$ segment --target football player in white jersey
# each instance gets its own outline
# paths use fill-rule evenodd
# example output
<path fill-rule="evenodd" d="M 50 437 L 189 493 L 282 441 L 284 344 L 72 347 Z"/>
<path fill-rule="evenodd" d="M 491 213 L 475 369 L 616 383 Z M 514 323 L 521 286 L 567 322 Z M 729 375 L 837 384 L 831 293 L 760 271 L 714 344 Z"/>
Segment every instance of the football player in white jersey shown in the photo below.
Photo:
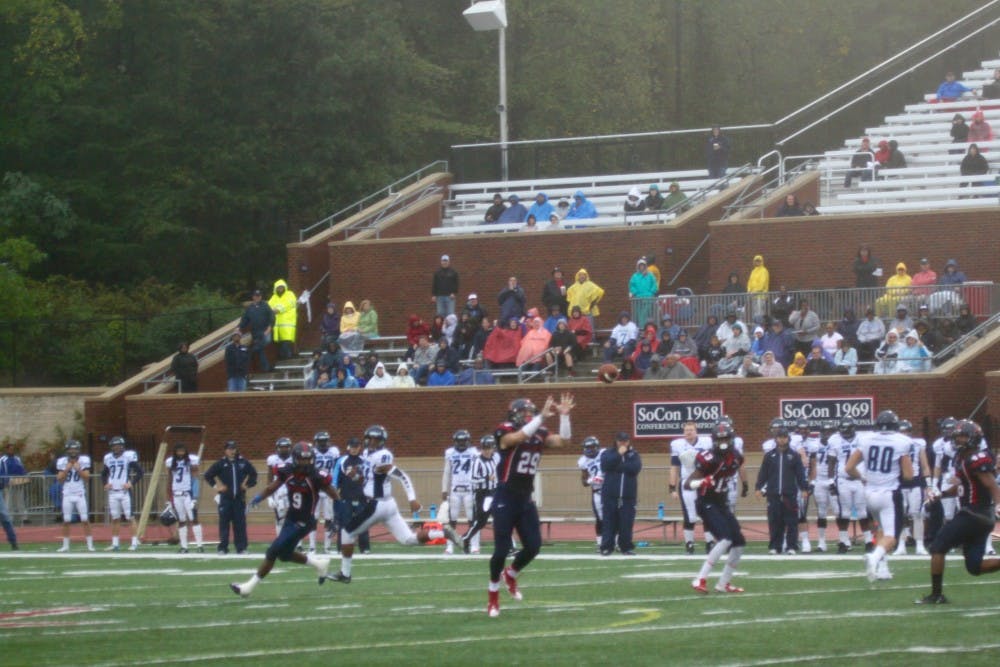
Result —
<path fill-rule="evenodd" d="M 195 541 L 195 547 L 199 553 L 204 553 L 202 527 L 198 519 L 197 510 L 197 503 L 200 496 L 199 471 L 200 462 L 197 455 L 188 453 L 186 445 L 179 443 L 174 446 L 173 455 L 166 460 L 166 468 L 171 479 L 171 503 L 178 521 L 178 535 L 180 542 L 180 553 L 189 553 L 189 545 L 187 525 L 191 523 L 191 528 Z"/>
<path fill-rule="evenodd" d="M 592 510 L 595 518 L 596 545 L 600 546 L 602 529 L 603 513 L 601 490 L 603 483 L 603 478 L 600 465 L 600 458 L 603 451 L 598 438 L 594 436 L 589 436 L 583 439 L 582 447 L 583 452 L 576 463 L 581 473 L 581 484 L 590 489 Z"/>
<path fill-rule="evenodd" d="M 131 490 L 136 482 L 143 476 L 137 455 L 133 450 L 126 450 L 126 442 L 122 436 L 113 436 L 109 442 L 111 451 L 104 456 L 101 477 L 108 495 L 108 512 L 111 520 L 112 532 L 112 542 L 108 550 L 117 552 L 120 548 L 120 530 L 122 520 L 130 523 L 132 535 L 129 551 L 135 551 L 139 545 L 136 522 L 132 511 L 131 498 Z"/>
<path fill-rule="evenodd" d="M 669 474 L 669 491 L 673 499 L 680 498 L 683 517 L 683 531 L 686 553 L 694 554 L 694 526 L 699 517 L 695 507 L 698 491 L 685 488 L 678 490 L 680 482 L 689 478 L 695 470 L 695 460 L 699 452 L 711 450 L 713 446 L 711 436 L 698 436 L 696 423 L 692 421 L 683 424 L 683 436 L 671 441 L 671 466 Z M 705 530 L 706 552 L 710 552 L 715 542 L 714 535 Z"/>
<path fill-rule="evenodd" d="M 333 499 L 322 493 L 317 500 L 315 515 L 317 522 L 317 529 L 309 533 L 309 552 L 315 552 L 316 535 L 321 524 L 324 529 L 324 553 L 331 553 L 331 542 L 337 531 L 336 519 Z M 331 437 L 327 431 L 320 431 L 315 434 L 313 440 L 315 464 L 316 469 L 329 475 L 332 480 L 334 467 L 340 456 L 339 448 L 331 444 Z"/>
<path fill-rule="evenodd" d="M 746 497 L 749 492 L 749 486 L 746 477 L 745 468 L 741 466 L 738 475 L 730 477 L 727 497 L 730 510 L 735 514 L 737 502 L 739 497 Z M 732 444 L 733 449 L 743 455 L 744 453 L 744 441 L 742 437 L 736 434 L 736 429 L 734 420 L 729 415 L 724 415 L 719 418 L 717 423 L 724 423 L 730 426 L 733 431 Z"/>
<path fill-rule="evenodd" d="M 367 504 L 341 528 L 341 565 L 338 572 L 325 578 L 347 584 L 351 582 L 352 559 L 356 537 L 377 523 L 383 524 L 400 544 L 411 546 L 425 543 L 434 539 L 446 538 L 461 548 L 461 538 L 449 525 L 440 530 L 421 528 L 415 533 L 401 516 L 395 499 L 392 494 L 392 480 L 396 479 L 404 488 L 411 511 L 417 512 L 421 507 L 409 476 L 394 464 L 394 457 L 391 451 L 385 447 L 388 436 L 387 430 L 382 425 L 371 425 L 365 431 L 363 442 L 369 453 L 364 471 L 353 470 L 349 473 L 352 477 L 364 474 L 364 491 Z"/>
<path fill-rule="evenodd" d="M 953 417 L 947 417 L 939 420 L 940 435 L 932 444 L 932 452 L 934 457 L 932 475 L 933 500 L 929 508 L 930 517 L 929 524 L 930 528 L 929 533 L 930 540 L 934 538 L 938 529 L 953 518 L 958 506 L 957 497 L 949 496 L 942 497 L 940 493 L 952 485 L 951 481 L 954 477 L 954 469 L 952 464 L 955 454 L 953 434 L 958 421 Z"/>
<path fill-rule="evenodd" d="M 269 472 L 268 483 L 272 482 L 278 477 L 278 471 L 291 462 L 292 440 L 288 437 L 279 437 L 275 444 L 276 451 L 267 457 L 266 464 Z M 280 535 L 281 529 L 288 506 L 287 488 L 283 485 L 272 495 L 268 496 L 267 500 L 268 506 L 272 508 L 275 514 L 275 525 L 276 535 Z"/>
<path fill-rule="evenodd" d="M 92 467 L 90 457 L 82 454 L 82 447 L 79 441 L 70 439 L 66 444 L 65 455 L 57 459 L 57 480 L 63 485 L 62 490 L 63 497 L 62 504 L 63 515 L 62 534 L 62 546 L 57 552 L 68 552 L 70 543 L 69 532 L 74 513 L 78 514 L 83 527 L 88 551 L 95 551 L 89 518 L 86 487 L 89 481 Z"/>
<path fill-rule="evenodd" d="M 811 461 L 820 446 L 819 432 L 812 429 L 808 419 L 800 418 L 795 423 L 796 432 L 791 435 L 790 449 L 797 452 L 802 459 L 803 467 L 806 471 L 810 470 Z M 799 495 L 799 531 L 800 549 L 802 553 L 810 553 L 812 549 L 809 538 L 808 509 L 812 493 Z"/>
<path fill-rule="evenodd" d="M 891 578 L 885 556 L 895 548 L 898 527 L 897 518 L 902 521 L 902 514 L 897 502 L 899 497 L 895 492 L 899 487 L 900 481 L 912 480 L 913 470 L 910 455 L 910 438 L 898 433 L 899 418 L 892 410 L 883 410 L 876 418 L 875 431 L 858 433 L 859 444 L 848 460 L 846 468 L 847 474 L 855 479 L 865 479 L 865 492 L 869 513 L 879 521 L 878 541 L 874 551 L 865 555 L 867 578 L 871 581 Z"/>
<path fill-rule="evenodd" d="M 458 429 L 452 436 L 452 445 L 446 449 L 444 456 L 444 466 L 442 478 L 442 490 L 441 499 L 448 502 L 448 516 L 441 518 L 448 522 L 452 529 L 456 528 L 460 512 L 464 512 L 465 518 L 470 528 L 474 520 L 474 496 L 471 477 L 473 464 L 479 453 L 476 447 L 470 446 L 471 436 L 467 429 Z M 453 554 L 454 545 L 449 540 L 444 553 Z"/>
<path fill-rule="evenodd" d="M 892 555 L 905 555 L 907 537 L 912 535 L 915 542 L 917 555 L 928 555 L 924 542 L 924 502 L 923 491 L 931 477 L 926 450 L 926 441 L 922 438 L 914 437 L 912 433 L 912 424 L 907 420 L 900 420 L 899 430 L 901 434 L 910 438 L 911 444 L 910 455 L 913 468 L 913 478 L 900 484 L 900 491 L 904 515 L 909 521 L 909 526 L 904 522 L 897 548 Z"/>
<path fill-rule="evenodd" d="M 826 541 L 827 517 L 832 506 L 830 492 L 835 480 L 836 468 L 832 477 L 829 462 L 829 454 L 832 447 L 831 438 L 837 433 L 838 423 L 834 420 L 825 420 L 821 423 L 819 444 L 815 452 L 810 455 L 810 463 L 809 478 L 813 485 L 813 494 L 817 511 L 817 550 L 824 553 L 827 547 Z"/>
<path fill-rule="evenodd" d="M 835 482 L 830 488 L 835 511 L 838 530 L 838 554 L 845 554 L 851 549 L 851 543 L 848 528 L 852 519 L 857 519 L 862 530 L 866 551 L 872 542 L 872 536 L 862 480 L 852 479 L 846 472 L 846 464 L 858 444 L 855 420 L 849 416 L 841 419 L 838 425 L 838 432 L 830 437 L 827 452 L 828 474 Z"/>

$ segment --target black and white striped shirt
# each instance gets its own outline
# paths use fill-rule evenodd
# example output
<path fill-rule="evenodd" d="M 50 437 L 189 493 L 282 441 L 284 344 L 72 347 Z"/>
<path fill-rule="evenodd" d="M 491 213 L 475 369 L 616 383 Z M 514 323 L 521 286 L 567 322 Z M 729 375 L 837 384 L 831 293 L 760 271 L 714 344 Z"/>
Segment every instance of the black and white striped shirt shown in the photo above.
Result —
<path fill-rule="evenodd" d="M 497 487 L 497 461 L 495 456 L 490 459 L 484 459 L 480 456 L 475 458 L 472 465 L 471 475 L 472 489 L 478 491 L 485 490 L 492 491 Z"/>

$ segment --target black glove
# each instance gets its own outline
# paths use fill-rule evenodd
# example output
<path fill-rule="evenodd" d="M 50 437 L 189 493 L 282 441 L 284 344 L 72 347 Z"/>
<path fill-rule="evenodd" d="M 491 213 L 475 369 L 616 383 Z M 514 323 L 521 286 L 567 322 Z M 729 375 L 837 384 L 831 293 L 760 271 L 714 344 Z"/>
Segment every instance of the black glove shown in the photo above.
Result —
<path fill-rule="evenodd" d="M 749 487 L 748 482 L 744 480 L 742 483 L 741 497 L 747 497 L 749 493 Z"/>
<path fill-rule="evenodd" d="M 836 484 L 830 486 L 829 493 L 832 496 L 837 496 L 838 494 L 838 488 Z"/>

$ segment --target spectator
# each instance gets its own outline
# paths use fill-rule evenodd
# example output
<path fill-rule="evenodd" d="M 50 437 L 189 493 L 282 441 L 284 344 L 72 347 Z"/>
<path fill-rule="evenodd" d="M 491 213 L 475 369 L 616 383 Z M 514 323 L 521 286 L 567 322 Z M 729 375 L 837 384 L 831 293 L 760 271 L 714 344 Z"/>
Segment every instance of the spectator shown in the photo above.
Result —
<path fill-rule="evenodd" d="M 552 212 L 549 217 L 549 224 L 545 227 L 543 231 L 555 231 L 560 230 L 565 228 L 561 224 L 561 219 L 557 212 Z"/>
<path fill-rule="evenodd" d="M 792 194 L 787 194 L 783 203 L 777 210 L 774 217 L 787 217 L 802 216 L 803 212 L 799 203 L 796 195 Z"/>
<path fill-rule="evenodd" d="M 336 304 L 331 301 L 327 303 L 324 314 L 321 319 L 320 326 L 321 340 L 324 346 L 328 340 L 338 340 L 340 333 L 340 316 L 336 311 Z"/>
<path fill-rule="evenodd" d="M 492 333 L 494 328 L 492 320 L 485 318 L 480 322 L 480 325 L 473 337 L 471 348 L 471 354 L 473 358 L 482 355 L 484 349 L 487 341 Z"/>
<path fill-rule="evenodd" d="M 455 385 L 455 377 L 451 370 L 442 362 L 437 362 L 434 367 L 434 370 L 429 374 L 427 382 L 427 387 L 438 386 L 451 386 Z"/>
<path fill-rule="evenodd" d="M 824 333 L 820 336 L 819 340 L 824 356 L 827 360 L 832 362 L 836 352 L 840 347 L 840 340 L 844 337 L 836 329 L 835 323 L 831 321 L 826 324 L 824 329 Z"/>
<path fill-rule="evenodd" d="M 808 376 L 819 375 L 828 375 L 833 373 L 833 365 L 825 358 L 822 345 L 818 344 L 814 344 L 811 349 L 809 355 L 807 356 L 803 374 Z"/>
<path fill-rule="evenodd" d="M 456 385 L 491 385 L 496 384 L 496 380 L 492 373 L 484 368 L 484 362 L 482 356 L 478 356 L 474 358 L 472 365 L 463 369 L 456 379 Z"/>
<path fill-rule="evenodd" d="M 574 201 L 565 219 L 590 219 L 595 218 L 599 215 L 593 203 L 587 200 L 582 190 L 578 190 L 574 195 Z"/>
<path fill-rule="evenodd" d="M 969 145 L 967 152 L 960 165 L 960 174 L 964 176 L 967 175 L 988 175 L 990 172 L 990 167 L 988 161 L 980 152 L 977 144 L 974 143 Z M 970 185 L 987 185 L 987 183 L 979 182 Z"/>
<path fill-rule="evenodd" d="M 687 195 L 681 191 L 679 183 L 675 181 L 668 186 L 668 194 L 663 203 L 662 208 L 668 211 L 672 211 L 675 215 L 679 215 L 689 208 Z"/>
<path fill-rule="evenodd" d="M 719 326 L 718 317 L 714 315 L 708 315 L 705 324 L 701 326 L 694 336 L 694 342 L 697 347 L 699 358 L 704 350 L 709 346 L 711 337 L 714 336 Z"/>
<path fill-rule="evenodd" d="M 432 297 L 431 302 L 435 304 L 435 313 L 443 317 L 455 313 L 456 297 L 459 291 L 459 273 L 452 267 L 449 255 L 443 254 L 440 259 L 440 266 L 434 273 L 432 277 Z"/>
<path fill-rule="evenodd" d="M 635 324 L 631 320 L 628 312 L 624 311 L 619 314 L 618 323 L 612 330 L 608 341 L 604 342 L 604 358 L 606 362 L 629 357 L 634 350 L 638 335 L 638 330 Z"/>
<path fill-rule="evenodd" d="M 857 345 L 857 331 L 859 323 L 855 315 L 853 308 L 845 308 L 841 319 L 837 324 L 837 332 L 844 338 L 850 341 L 852 346 Z"/>
<path fill-rule="evenodd" d="M 959 307 L 959 316 L 953 321 L 959 335 L 966 335 L 972 332 L 978 325 L 978 321 L 976 317 L 971 314 L 971 309 L 969 305 L 963 303 Z M 947 318 L 942 318 L 942 320 L 947 321 Z"/>
<path fill-rule="evenodd" d="M 418 344 L 414 353 L 412 376 L 414 382 L 421 385 L 426 383 L 426 376 L 430 371 L 431 367 L 434 363 L 437 353 L 437 347 L 431 345 L 429 337 L 425 336 L 419 338 Z"/>
<path fill-rule="evenodd" d="M 625 357 L 622 361 L 618 376 L 618 380 L 628 381 L 629 380 L 639 380 L 643 378 L 643 372 L 637 368 L 631 358 L 632 357 Z"/>
<path fill-rule="evenodd" d="M 548 349 L 551 338 L 550 332 L 544 328 L 543 323 L 540 317 L 535 317 L 530 320 L 528 329 L 520 342 L 519 350 L 515 362 L 518 367 L 528 366 L 528 370 L 534 370 L 540 368 L 544 362 L 543 353 Z"/>
<path fill-rule="evenodd" d="M 654 183 L 649 186 L 647 197 L 643 201 L 646 210 L 653 211 L 661 210 L 664 206 L 665 202 L 665 198 L 660 193 L 658 184 Z"/>
<path fill-rule="evenodd" d="M 550 215 L 555 212 L 555 208 L 549 201 L 547 195 L 543 192 L 538 192 L 535 197 L 534 202 L 528 210 L 528 215 L 534 215 L 536 220 L 548 220 Z"/>
<path fill-rule="evenodd" d="M 734 271 L 729 274 L 727 278 L 727 282 L 721 293 L 724 294 L 736 295 L 745 294 L 746 292 L 742 284 L 738 273 Z M 730 303 L 735 305 L 735 301 Z"/>
<path fill-rule="evenodd" d="M 761 346 L 762 349 L 765 353 L 769 351 L 773 353 L 776 360 L 783 368 L 791 363 L 795 346 L 795 339 L 790 330 L 785 328 L 783 322 L 775 317 L 772 321 L 770 330 L 765 333 Z"/>
<path fill-rule="evenodd" d="M 842 338 L 839 342 L 838 350 L 835 352 L 833 361 L 835 373 L 854 375 L 857 373 L 858 359 L 857 352 L 848 338 Z"/>
<path fill-rule="evenodd" d="M 690 379 L 696 377 L 687 365 L 681 362 L 682 356 L 674 352 L 664 356 L 661 362 L 660 369 L 654 373 L 650 379 L 667 380 Z"/>
<path fill-rule="evenodd" d="M 795 349 L 804 354 L 808 353 L 814 339 L 819 336 L 820 328 L 819 315 L 809 307 L 809 302 L 804 299 L 799 299 L 799 309 L 788 316 L 788 322 L 795 334 Z"/>
<path fill-rule="evenodd" d="M 560 218 L 564 220 L 567 216 L 570 208 L 570 203 L 567 197 L 561 197 L 559 201 L 556 206 L 556 211 Z"/>
<path fill-rule="evenodd" d="M 643 326 L 650 321 L 655 321 L 654 316 L 656 309 L 656 281 L 653 275 L 648 272 L 647 260 L 640 258 L 636 264 L 635 271 L 630 278 L 628 285 L 628 294 L 630 299 L 634 299 L 633 308 L 636 313 L 636 321 Z"/>
<path fill-rule="evenodd" d="M 593 331 L 591 321 L 588 317 L 584 316 L 579 306 L 574 306 L 571 311 L 571 316 L 568 322 L 568 329 L 575 335 L 577 347 L 581 354 L 588 349 L 593 339 Z"/>
<path fill-rule="evenodd" d="M 396 388 L 407 389 L 416 387 L 414 380 L 409 373 L 409 365 L 404 361 L 397 368 L 396 376 L 393 379 L 393 386 Z"/>
<path fill-rule="evenodd" d="M 720 362 L 725 356 L 725 350 L 717 335 L 713 334 L 710 339 L 708 346 L 700 352 L 702 370 L 698 376 L 704 378 L 714 378 L 718 376 L 718 366 Z"/>
<path fill-rule="evenodd" d="M 859 150 L 851 157 L 850 168 L 845 177 L 844 184 L 844 188 L 851 188 L 853 178 L 859 178 L 863 181 L 869 181 L 873 180 L 873 173 L 874 159 L 869 137 L 866 136 L 861 139 Z"/>
<path fill-rule="evenodd" d="M 748 278 L 746 292 L 751 295 L 751 316 L 754 321 L 762 321 L 766 309 L 769 290 L 769 272 L 764 263 L 763 255 L 758 254 L 753 257 L 753 267 Z"/>
<path fill-rule="evenodd" d="M 899 149 L 898 142 L 895 140 L 888 140 L 889 156 L 884 166 L 885 168 L 896 169 L 907 167 L 905 156 Z"/>
<path fill-rule="evenodd" d="M 361 301 L 358 325 L 358 332 L 364 341 L 379 337 L 378 326 L 378 315 L 370 300 L 365 299 Z"/>
<path fill-rule="evenodd" d="M 750 341 L 740 322 L 736 322 L 731 326 L 732 335 L 722 342 L 725 355 L 719 362 L 717 371 L 719 375 L 725 375 L 734 374 L 739 370 L 743 357 L 749 353 L 750 349 Z"/>
<path fill-rule="evenodd" d="M 787 377 L 799 377 L 805 375 L 806 357 L 801 351 L 796 351 L 793 360 L 792 364 L 788 366 L 787 373 Z"/>
<path fill-rule="evenodd" d="M 674 341 L 671 332 L 670 328 L 664 328 L 659 333 L 658 339 L 655 337 L 650 343 L 652 351 L 662 357 L 672 352 L 676 341 Z"/>
<path fill-rule="evenodd" d="M 567 297 L 567 292 L 568 286 L 563 277 L 563 273 L 559 267 L 553 267 L 551 274 L 551 278 L 544 284 L 541 299 L 547 311 L 551 312 L 552 306 L 559 306 L 560 312 L 564 314 L 569 313 L 569 305 Z"/>
<path fill-rule="evenodd" d="M 798 524 L 800 501 L 803 507 L 808 499 L 809 487 L 801 457 L 790 449 L 790 433 L 786 427 L 780 426 L 774 432 L 775 447 L 764 455 L 755 485 L 757 498 L 767 496 L 767 513 L 769 532 L 769 553 L 773 555 L 783 551 L 792 554 L 797 552 L 799 545 L 796 529 Z"/>
<path fill-rule="evenodd" d="M 889 277 L 886 282 L 886 295 L 878 302 L 889 304 L 894 304 L 909 297 L 912 278 L 908 273 L 906 264 L 903 262 L 898 262 L 895 268 L 895 274 Z"/>
<path fill-rule="evenodd" d="M 177 354 L 172 358 L 171 365 L 171 371 L 180 384 L 179 389 L 179 393 L 192 393 L 197 392 L 197 380 L 199 364 L 197 357 L 193 354 L 189 352 L 188 343 L 183 341 L 179 344 Z"/>
<path fill-rule="evenodd" d="M 517 195 L 511 194 L 508 198 L 510 205 L 500 216 L 497 220 L 498 223 L 518 223 L 522 222 L 526 219 L 528 211 L 525 205 L 521 204 Z"/>
<path fill-rule="evenodd" d="M 589 317 L 592 330 L 594 323 L 594 318 L 600 315 L 600 311 L 598 305 L 605 293 L 604 289 L 599 286 L 591 280 L 586 269 L 580 268 L 576 274 L 576 282 L 567 288 L 567 298 L 570 308 L 579 307 L 582 314 Z"/>
<path fill-rule="evenodd" d="M 967 279 L 965 274 L 958 267 L 956 259 L 949 259 L 946 263 L 944 272 L 939 278 L 938 285 L 959 285 L 965 283 Z"/>
<path fill-rule="evenodd" d="M 856 278 L 856 287 L 861 288 L 869 288 L 878 286 L 878 280 L 883 274 L 880 261 L 872 256 L 870 248 L 866 245 L 860 246 L 853 264 L 852 269 Z"/>
<path fill-rule="evenodd" d="M 487 210 L 484 216 L 484 223 L 491 223 L 498 222 L 501 217 L 507 208 L 503 202 L 503 196 L 499 193 L 495 193 L 493 197 L 493 203 Z"/>
<path fill-rule="evenodd" d="M 805 216 L 817 216 L 821 215 L 814 204 L 809 201 L 802 204 L 802 214 Z"/>
<path fill-rule="evenodd" d="M 974 92 L 972 89 L 957 81 L 954 72 L 948 71 L 945 76 L 945 79 L 939 86 L 936 93 L 937 102 L 949 102 L 957 100 L 966 92 Z"/>
<path fill-rule="evenodd" d="M 524 224 L 518 231 L 525 232 L 533 232 L 539 230 L 537 223 L 537 218 L 532 214 L 528 214 Z"/>
<path fill-rule="evenodd" d="M 274 312 L 274 340 L 278 345 L 278 359 L 288 359 L 293 356 L 296 339 L 297 315 L 298 302 L 296 296 L 288 287 L 286 281 L 280 279 L 275 281 L 272 296 L 267 303 Z"/>
<path fill-rule="evenodd" d="M 953 117 L 952 121 L 952 125 L 950 129 L 950 135 L 952 138 L 952 143 L 968 143 L 969 126 L 966 124 L 964 116 L 960 113 L 956 113 Z M 960 151 L 949 151 L 956 153 L 960 153 Z"/>
<path fill-rule="evenodd" d="M 459 321 L 453 346 L 457 348 L 461 359 L 472 359 L 475 355 L 473 349 L 475 338 L 480 326 L 477 322 L 469 318 L 468 314 L 463 311 Z"/>
<path fill-rule="evenodd" d="M 913 326 L 912 320 L 909 316 L 907 307 L 903 304 L 898 305 L 895 318 L 888 323 L 888 330 L 894 330 L 901 336 L 907 331 L 911 330 Z"/>
<path fill-rule="evenodd" d="M 519 285 L 516 277 L 512 276 L 508 279 L 507 286 L 498 294 L 498 303 L 500 308 L 499 321 L 506 322 L 513 318 L 521 319 L 524 315 L 526 306 L 526 296 L 523 288 Z"/>
<path fill-rule="evenodd" d="M 972 121 L 969 126 L 968 141 L 978 143 L 991 141 L 995 138 L 990 125 L 985 119 L 984 113 L 980 110 L 978 110 L 972 114 Z"/>
<path fill-rule="evenodd" d="M 247 390 L 247 377 L 249 373 L 249 349 L 242 344 L 242 334 L 237 330 L 231 336 L 230 342 L 225 349 L 225 363 L 227 375 L 227 392 L 241 392 Z"/>
<path fill-rule="evenodd" d="M 240 330 L 249 330 L 252 338 L 250 351 L 257 354 L 257 364 L 259 372 L 270 372 L 270 364 L 267 358 L 266 350 L 271 341 L 272 333 L 275 320 L 274 312 L 262 301 L 262 291 L 254 290 L 251 304 L 245 309 L 239 325 Z"/>
<path fill-rule="evenodd" d="M 646 207 L 645 202 L 641 197 L 641 193 L 637 187 L 632 187 L 629 192 L 624 203 L 624 211 L 626 214 L 631 213 L 635 213 L 644 211 Z"/>
<path fill-rule="evenodd" d="M 879 168 L 887 165 L 891 154 L 889 143 L 887 140 L 881 140 L 878 144 L 878 150 L 875 151 L 874 155 L 875 163 L 873 167 L 875 175 L 877 176 Z"/>
<path fill-rule="evenodd" d="M 469 318 L 474 324 L 475 328 L 479 328 L 482 320 L 488 318 L 488 313 L 480 304 L 476 293 L 469 293 L 466 304 L 461 314 L 468 314 Z"/>
<path fill-rule="evenodd" d="M 631 358 L 636 368 L 645 376 L 648 372 L 650 368 L 654 354 L 653 348 L 653 343 L 644 337 L 639 343 Z M 665 350 L 664 354 L 670 353 L 669 350 Z"/>
<path fill-rule="evenodd" d="M 405 356 L 406 360 L 412 360 L 421 337 L 430 337 L 430 328 L 422 319 L 418 314 L 411 314 L 408 319 L 407 332 L 406 331 L 407 344 L 409 348 Z"/>
<path fill-rule="evenodd" d="M 661 282 L 661 274 L 656 262 L 656 255 L 648 252 L 644 257 L 647 262 L 647 268 L 650 274 L 651 274 L 655 277 L 657 293 L 659 293 L 659 290 Z"/>
<path fill-rule="evenodd" d="M 455 314 L 450 314 L 445 317 L 444 323 L 441 330 L 441 334 L 438 338 L 439 341 L 444 340 L 448 346 L 457 347 L 456 342 L 456 338 L 458 331 L 458 318 Z"/>
<path fill-rule="evenodd" d="M 565 315 L 561 310 L 559 305 L 554 305 L 549 309 L 549 314 L 544 323 L 544 328 L 551 334 L 555 332 L 555 331 L 560 320 L 565 320 Z"/>
<path fill-rule="evenodd" d="M 443 364 L 453 373 L 457 373 L 460 368 L 460 357 L 457 349 L 449 344 L 446 338 L 442 336 L 437 342 L 437 348 L 434 359 L 434 366 Z"/>
<path fill-rule="evenodd" d="M 737 377 L 746 378 L 762 377 L 760 370 L 760 365 L 754 361 L 753 355 L 744 356 L 736 374 Z"/>
<path fill-rule="evenodd" d="M 491 368 L 506 366 L 512 366 L 516 361 L 522 336 L 519 318 L 513 317 L 506 321 L 506 326 L 496 326 L 487 340 L 483 352 L 483 357 Z"/>
<path fill-rule="evenodd" d="M 1000 99 L 1000 69 L 995 69 L 993 79 L 990 83 L 985 84 L 982 88 L 981 95 L 981 99 Z"/>
<path fill-rule="evenodd" d="M 796 304 L 794 296 L 789 293 L 786 286 L 782 284 L 779 288 L 779 293 L 772 301 L 770 306 L 772 319 L 780 319 L 785 327 L 789 327 L 789 316 L 794 309 Z"/>
<path fill-rule="evenodd" d="M 600 555 L 607 556 L 614 552 L 616 545 L 622 555 L 634 555 L 634 545 L 632 538 L 638 487 L 637 479 L 642 467 L 641 457 L 632 447 L 628 433 L 620 430 L 615 436 L 615 445 L 603 450 L 600 455 L 600 466 L 604 480 L 601 490 L 601 502 L 603 509 Z"/>
<path fill-rule="evenodd" d="M 731 309 L 727 311 L 725 320 L 717 327 L 716 334 L 721 344 L 724 344 L 728 339 L 734 335 L 734 329 L 738 326 L 741 332 L 745 332 L 746 328 L 745 324 L 738 320 L 736 311 Z"/>
<path fill-rule="evenodd" d="M 890 329 L 887 333 L 885 339 L 879 348 L 875 352 L 876 363 L 874 369 L 874 373 L 882 375 L 899 372 L 897 368 L 898 356 L 903 344 L 899 343 L 899 336 L 895 329 Z"/>
<path fill-rule="evenodd" d="M 360 317 L 360 313 L 356 309 L 352 301 L 346 301 L 343 307 L 340 324 L 341 332 L 341 346 L 344 346 L 343 337 L 350 335 L 357 335 Z"/>
<path fill-rule="evenodd" d="M 885 338 L 887 332 L 884 324 L 881 319 L 875 317 L 875 312 L 874 308 L 867 308 L 864 319 L 857 327 L 858 355 L 860 361 L 869 362 L 875 360 L 875 352 Z"/>
<path fill-rule="evenodd" d="M 904 343 L 898 351 L 898 368 L 900 372 L 927 372 L 931 370 L 931 352 L 921 342 L 917 330 L 910 330 L 904 334 Z"/>
<path fill-rule="evenodd" d="M 766 350 L 761 357 L 761 362 L 757 370 L 762 377 L 786 377 L 785 368 L 775 359 L 775 355 L 774 351 Z"/>
<path fill-rule="evenodd" d="M 661 325 L 659 331 L 657 332 L 661 337 L 663 332 L 669 332 L 672 340 L 678 339 L 683 328 L 673 322 L 672 315 L 668 312 L 663 315 L 661 319 Z"/>
<path fill-rule="evenodd" d="M 342 366 L 334 370 L 335 375 L 328 381 L 318 385 L 318 388 L 325 389 L 342 389 L 361 388 L 358 380 L 348 368 L 350 367 Z"/>
<path fill-rule="evenodd" d="M 941 339 L 937 332 L 931 329 L 930 325 L 926 319 L 919 319 L 914 322 L 914 329 L 919 336 L 919 340 L 933 355 L 942 350 L 945 346 L 941 344 Z"/>
<path fill-rule="evenodd" d="M 228 554 L 230 539 L 229 529 L 232 524 L 233 539 L 238 553 L 245 554 L 248 546 L 246 523 L 246 490 L 255 486 L 257 482 L 257 474 L 251 463 L 240 455 L 235 441 L 230 440 L 225 443 L 223 458 L 213 464 L 204 475 L 204 480 L 218 493 L 219 539 L 217 551 L 220 555 Z"/>
<path fill-rule="evenodd" d="M 721 127 L 717 125 L 712 127 L 706 143 L 706 157 L 708 173 L 709 178 L 716 179 L 720 179 L 726 176 L 731 145 L 729 138 L 721 132 Z"/>
<path fill-rule="evenodd" d="M 751 338 L 751 343 L 750 354 L 755 360 L 759 360 L 764 350 L 763 345 L 764 336 L 765 332 L 763 327 L 758 325 L 754 328 L 752 337 Z"/>
<path fill-rule="evenodd" d="M 911 291 L 913 295 L 924 299 L 932 293 L 931 287 L 937 284 L 938 277 L 936 272 L 931 269 L 929 259 L 925 257 L 920 259 L 919 264 L 919 270 L 911 277 Z"/>
<path fill-rule="evenodd" d="M 395 385 L 393 378 L 387 373 L 383 362 L 380 361 L 375 365 L 373 374 L 368 380 L 365 385 L 365 389 L 380 389 L 393 388 Z"/>

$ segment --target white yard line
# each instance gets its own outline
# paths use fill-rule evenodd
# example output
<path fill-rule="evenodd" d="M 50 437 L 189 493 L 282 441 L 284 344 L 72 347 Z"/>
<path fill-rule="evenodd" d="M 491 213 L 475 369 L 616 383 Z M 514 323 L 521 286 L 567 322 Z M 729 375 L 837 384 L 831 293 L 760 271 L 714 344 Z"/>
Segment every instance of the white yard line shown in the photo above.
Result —
<path fill-rule="evenodd" d="M 785 656 L 777 658 L 726 663 L 720 667 L 765 667 L 771 665 L 815 663 L 822 661 L 841 661 L 845 659 L 860 659 L 876 657 L 897 655 L 901 656 L 910 655 L 943 654 L 957 658 L 954 654 L 967 653 L 977 653 L 981 651 L 994 650 L 1000 648 L 1000 643 L 991 644 L 939 646 L 905 646 L 897 648 L 883 648 L 860 652 L 839 652 L 834 654 L 814 655 Z"/>

